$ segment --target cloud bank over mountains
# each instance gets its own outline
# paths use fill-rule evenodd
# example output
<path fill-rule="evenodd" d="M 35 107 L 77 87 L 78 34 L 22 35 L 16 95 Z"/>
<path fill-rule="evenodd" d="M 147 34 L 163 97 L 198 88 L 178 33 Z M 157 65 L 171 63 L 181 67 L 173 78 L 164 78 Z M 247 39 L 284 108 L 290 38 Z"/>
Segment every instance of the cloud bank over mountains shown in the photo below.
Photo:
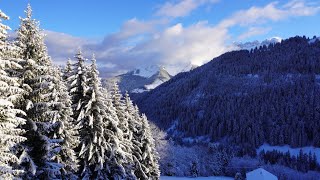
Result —
<path fill-rule="evenodd" d="M 80 47 L 89 59 L 94 52 L 102 71 L 102 76 L 111 76 L 120 74 L 133 69 L 137 66 L 154 64 L 166 66 L 170 73 L 174 74 L 184 67 L 189 64 L 201 65 L 216 57 L 227 51 L 235 49 L 233 45 L 232 41 L 241 41 L 254 36 L 264 34 L 272 30 L 270 23 L 277 22 L 296 17 L 307 16 L 311 16 L 320 13 L 320 5 L 317 3 L 310 3 L 300 0 L 293 0 L 283 4 L 276 2 L 272 2 L 261 7 L 253 7 L 235 12 L 229 16 L 217 23 L 213 24 L 206 20 L 202 20 L 189 25 L 185 25 L 179 21 L 179 18 L 184 18 L 200 7 L 214 6 L 218 3 L 223 3 L 223 0 L 181 0 L 167 2 L 160 6 L 155 10 L 154 15 L 150 20 L 142 20 L 133 18 L 123 23 L 119 31 L 105 36 L 102 40 L 81 38 L 61 33 L 49 31 L 44 31 L 47 35 L 46 42 L 48 46 L 49 53 L 56 64 L 65 64 L 68 57 L 71 59 Z M 230 32 L 232 28 L 239 27 L 246 29 L 242 34 L 235 36 Z"/>

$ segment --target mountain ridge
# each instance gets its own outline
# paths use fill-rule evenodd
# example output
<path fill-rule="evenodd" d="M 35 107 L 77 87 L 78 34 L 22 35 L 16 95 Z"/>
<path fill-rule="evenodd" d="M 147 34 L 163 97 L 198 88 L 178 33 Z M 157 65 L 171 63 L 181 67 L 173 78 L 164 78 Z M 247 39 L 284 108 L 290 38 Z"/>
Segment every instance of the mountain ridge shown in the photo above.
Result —
<path fill-rule="evenodd" d="M 279 43 L 262 46 L 251 51 L 245 50 L 235 51 L 226 53 L 216 58 L 204 65 L 190 72 L 181 73 L 151 91 L 136 97 L 135 101 L 143 112 L 162 129 L 175 128 L 170 135 L 178 141 L 185 137 L 209 136 L 212 142 L 224 140 L 230 143 L 247 144 L 251 147 L 256 147 L 266 142 L 275 145 L 288 144 L 297 147 L 308 145 L 320 146 L 320 124 L 316 118 L 320 118 L 320 113 L 315 107 L 320 107 L 320 96 L 314 96 L 320 93 L 320 83 L 319 79 L 320 69 L 320 45 L 319 41 L 310 44 L 308 39 L 301 37 L 293 37 Z M 313 116 L 305 115 L 304 111 L 310 112 Z"/>

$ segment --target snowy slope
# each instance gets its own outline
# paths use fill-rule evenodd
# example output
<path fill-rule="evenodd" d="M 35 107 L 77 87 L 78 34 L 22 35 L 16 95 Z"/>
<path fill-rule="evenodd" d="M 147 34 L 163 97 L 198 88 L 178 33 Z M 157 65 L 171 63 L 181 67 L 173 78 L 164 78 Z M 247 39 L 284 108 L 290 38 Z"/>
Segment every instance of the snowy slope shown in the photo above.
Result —
<path fill-rule="evenodd" d="M 155 74 L 159 71 L 159 68 L 163 68 L 164 67 L 153 65 L 149 65 L 151 66 L 143 66 L 139 67 L 134 70 L 133 71 L 133 75 L 149 78 Z"/>
<path fill-rule="evenodd" d="M 162 176 L 161 175 L 160 180 L 232 180 L 235 178 L 227 177 L 220 176 L 204 177 L 191 178 L 187 177 L 172 177 L 166 176 Z"/>
<path fill-rule="evenodd" d="M 247 180 L 277 180 L 278 178 L 274 175 L 262 168 L 257 168 L 259 169 L 256 169 L 250 172 L 246 173 L 246 176 Z"/>
<path fill-rule="evenodd" d="M 308 153 L 311 152 L 312 154 L 315 153 L 317 157 L 318 162 L 320 163 L 320 148 L 316 148 L 311 146 L 307 147 L 296 148 L 292 148 L 288 145 L 282 146 L 272 146 L 268 144 L 264 144 L 257 149 L 257 153 L 260 153 L 263 149 L 265 152 L 270 151 L 276 150 L 280 152 L 285 153 L 289 151 L 291 156 L 293 156 L 291 155 L 297 156 L 301 148 L 304 153 Z"/>
<path fill-rule="evenodd" d="M 197 68 L 198 67 L 200 66 L 193 64 L 191 63 L 189 64 L 183 68 L 180 72 L 188 72 L 193 70 Z"/>

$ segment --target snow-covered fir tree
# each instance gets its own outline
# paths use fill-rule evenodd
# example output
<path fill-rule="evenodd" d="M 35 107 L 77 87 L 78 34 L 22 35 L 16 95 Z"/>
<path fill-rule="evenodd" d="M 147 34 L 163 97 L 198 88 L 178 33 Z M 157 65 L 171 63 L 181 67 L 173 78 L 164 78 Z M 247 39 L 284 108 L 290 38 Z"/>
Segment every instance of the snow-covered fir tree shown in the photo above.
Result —
<path fill-rule="evenodd" d="M 26 139 L 21 135 L 25 132 L 18 127 L 26 122 L 24 119 L 18 117 L 18 115 L 26 115 L 23 111 L 19 110 L 14 107 L 14 103 L 22 96 L 23 90 L 19 87 L 18 78 L 10 76 L 9 72 L 23 68 L 14 61 L 10 59 L 5 59 L 5 58 L 2 52 L 7 49 L 6 47 L 6 31 L 9 27 L 1 23 L 1 21 L 9 19 L 0 9 L 0 136 L 0 179 L 12 179 L 19 178 L 23 171 L 15 168 L 19 162 L 19 158 L 14 150 L 17 145 Z"/>
<path fill-rule="evenodd" d="M 133 148 L 132 150 L 135 166 L 134 170 L 135 174 L 138 179 L 159 179 L 160 174 L 158 162 L 158 156 L 155 148 L 148 121 L 145 115 L 141 116 L 138 107 L 133 105 L 133 104 L 127 92 L 125 95 L 125 110 L 127 114 L 129 127 L 131 134 L 131 140 L 133 144 Z"/>
<path fill-rule="evenodd" d="M 4 52 L 6 49 L 5 44 L 6 46 L 7 30 L 11 29 L 10 28 L 10 27 L 6 25 L 1 23 L 3 19 L 4 20 L 8 20 L 10 18 L 7 15 L 0 10 L 0 56 L 3 57 L 5 52 Z"/>
<path fill-rule="evenodd" d="M 0 45 L 4 45 L 7 37 L 7 31 L 8 29 L 9 31 L 10 27 L 4 24 L 2 24 L 2 20 L 8 20 L 9 18 L 9 16 L 8 16 L 0 10 Z"/>
<path fill-rule="evenodd" d="M 81 177 L 84 179 L 126 179 L 126 172 L 123 166 L 126 160 L 125 152 L 121 149 L 119 137 L 123 136 L 121 130 L 117 127 L 119 122 L 111 100 L 105 99 L 101 92 L 100 80 L 98 77 L 98 72 L 95 59 L 93 56 L 89 77 L 89 86 L 90 88 L 87 93 L 90 98 L 88 102 L 85 106 L 85 111 L 83 115 L 85 120 L 82 124 L 80 131 L 81 136 L 81 140 L 80 144 L 81 148 L 79 154 L 81 161 Z"/>
<path fill-rule="evenodd" d="M 84 116 L 85 106 L 88 102 L 89 97 L 87 96 L 88 86 L 88 75 L 87 68 L 85 63 L 85 59 L 82 55 L 82 53 L 80 49 L 76 55 L 75 54 L 76 61 L 72 66 L 73 68 L 71 73 L 67 81 L 68 81 L 69 87 L 69 91 L 71 96 L 72 102 L 73 118 L 78 122 L 80 129 L 82 124 L 86 121 Z M 67 74 L 63 75 L 67 77 Z"/>
<path fill-rule="evenodd" d="M 81 160 L 81 177 L 84 179 L 91 179 L 93 178 L 98 179 L 102 179 L 108 176 L 103 171 L 105 160 L 105 153 L 107 145 L 104 135 L 104 124 L 103 120 L 105 115 L 105 108 L 102 100 L 102 96 L 99 88 L 99 84 L 98 73 L 95 66 L 95 59 L 93 59 L 90 71 L 90 80 L 88 84 L 89 88 L 86 93 L 89 98 L 87 103 L 84 106 L 84 110 L 80 113 L 82 117 L 81 120 L 81 130 L 80 128 L 81 140 L 80 145 L 81 149 L 79 153 L 79 156 Z M 81 99 L 78 101 L 81 102 Z"/>
<path fill-rule="evenodd" d="M 25 144 L 25 149 L 23 161 L 24 166 L 27 172 L 24 178 L 37 179 L 52 179 L 60 177 L 60 170 L 62 165 L 53 161 L 54 158 L 60 149 L 60 144 L 61 140 L 53 139 L 52 135 L 57 124 L 53 122 L 57 115 L 57 111 L 52 107 L 57 103 L 53 93 L 56 92 L 54 84 L 54 73 L 50 58 L 47 53 L 47 49 L 44 42 L 44 35 L 40 29 L 39 24 L 36 20 L 32 19 L 32 10 L 29 3 L 26 11 L 26 18 L 21 18 L 20 26 L 17 32 L 16 44 L 19 48 L 20 52 L 20 58 L 27 60 L 22 66 L 24 67 L 22 71 L 22 80 L 23 86 L 26 90 L 24 97 L 24 104 L 21 104 L 20 108 L 26 111 L 26 116 L 27 122 L 25 126 L 27 140 Z"/>
<path fill-rule="evenodd" d="M 72 117 L 71 98 L 68 93 L 67 87 L 63 81 L 58 68 L 55 68 L 55 88 L 56 92 L 53 93 L 56 102 L 54 106 L 55 109 L 58 113 L 55 118 L 53 123 L 58 123 L 53 137 L 56 139 L 62 139 L 61 145 L 61 149 L 55 159 L 56 162 L 63 164 L 63 168 L 61 169 L 62 179 L 77 179 L 78 164 L 79 160 L 75 151 L 79 144 L 79 138 L 78 127 L 76 126 L 76 122 Z"/>
<path fill-rule="evenodd" d="M 63 75 L 62 76 L 64 81 L 68 81 L 68 79 L 72 74 L 72 65 L 70 57 L 67 61 L 67 63 L 64 69 L 63 70 Z"/>
<path fill-rule="evenodd" d="M 39 27 L 39 22 L 32 18 L 32 7 L 28 4 L 25 18 L 20 18 L 20 25 L 14 45 L 5 42 L 7 26 L 0 23 L 0 115 L 1 123 L 0 132 L 4 138 L 0 142 L 0 178 L 12 179 L 23 174 L 23 179 L 77 179 L 78 175 L 84 179 L 158 179 L 157 160 L 152 141 L 147 122 L 146 117 L 141 117 L 137 108 L 133 106 L 128 94 L 123 98 L 116 83 L 111 94 L 102 89 L 94 56 L 90 68 L 86 66 L 84 58 L 80 50 L 76 55 L 77 62 L 73 65 L 69 60 L 62 74 L 57 68 L 53 66 L 44 41 L 44 35 Z M 9 19 L 6 15 L 0 11 L 0 18 Z M 62 81 L 67 81 L 68 86 Z M 22 167 L 23 171 L 16 168 Z M 18 159 L 17 154 L 22 155 Z"/>
<path fill-rule="evenodd" d="M 123 133 L 120 140 L 121 140 L 121 146 L 124 151 L 127 152 L 127 158 L 126 156 L 127 161 L 125 165 L 124 165 L 126 170 L 129 177 L 127 178 L 135 179 L 136 177 L 134 173 L 134 169 L 135 163 L 133 153 L 134 147 L 132 136 L 133 134 L 131 130 L 130 131 L 129 123 L 132 119 L 131 115 L 128 111 L 127 113 L 126 105 L 118 86 L 117 83 L 114 83 L 113 88 L 111 93 L 112 101 L 113 105 L 114 105 L 119 122 L 118 126 L 119 128 L 122 132 Z"/>
<path fill-rule="evenodd" d="M 142 124 L 140 120 L 140 117 L 139 112 L 137 112 L 130 98 L 128 93 L 126 91 L 124 102 L 125 112 L 125 116 L 127 120 L 130 134 L 129 139 L 132 143 L 132 149 L 131 149 L 134 167 L 133 166 L 134 173 L 137 178 L 144 179 L 148 179 L 148 178 L 143 171 L 143 169 L 140 162 L 142 159 L 141 153 L 142 154 L 141 148 L 142 146 L 141 138 L 142 140 Z"/>
<path fill-rule="evenodd" d="M 141 118 L 142 124 L 142 144 L 142 148 L 141 146 L 142 155 L 141 153 L 142 158 L 140 162 L 146 176 L 150 179 L 160 179 L 160 173 L 158 161 L 159 158 L 155 148 L 154 140 L 152 137 L 151 130 L 146 116 L 143 114 Z M 137 106 L 136 109 L 138 109 Z"/>

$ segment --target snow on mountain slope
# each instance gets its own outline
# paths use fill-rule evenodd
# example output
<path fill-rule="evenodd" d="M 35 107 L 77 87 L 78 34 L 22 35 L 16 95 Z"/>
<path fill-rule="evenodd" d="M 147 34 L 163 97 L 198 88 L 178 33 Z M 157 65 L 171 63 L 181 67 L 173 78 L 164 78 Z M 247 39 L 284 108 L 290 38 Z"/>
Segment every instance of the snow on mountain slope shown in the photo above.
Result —
<path fill-rule="evenodd" d="M 145 87 L 147 90 L 151 90 L 155 88 L 163 83 L 164 82 L 159 79 L 157 79 L 151 84 L 145 85 Z"/>
<path fill-rule="evenodd" d="M 120 89 L 123 92 L 127 91 L 131 93 L 140 93 L 151 90 L 155 88 L 164 82 L 168 81 L 172 77 L 163 66 L 147 66 L 145 67 L 141 67 L 129 72 L 112 78 L 104 79 L 103 81 L 103 85 L 108 89 L 112 88 L 112 84 L 116 81 L 119 85 Z"/>
<path fill-rule="evenodd" d="M 189 64 L 180 71 L 181 72 L 188 72 L 193 70 L 197 68 L 198 67 L 200 66 L 193 64 L 191 63 Z"/>
<path fill-rule="evenodd" d="M 134 70 L 133 71 L 133 75 L 149 78 L 155 74 L 159 71 L 159 67 L 160 69 L 164 67 L 161 66 L 151 65 L 149 66 L 143 67 L 139 67 Z"/>
<path fill-rule="evenodd" d="M 233 44 L 236 46 L 240 49 L 245 50 L 249 50 L 253 49 L 257 47 L 258 49 L 258 47 L 266 45 L 267 46 L 271 44 L 273 44 L 280 43 L 282 40 L 282 38 L 278 37 L 274 37 L 267 39 L 261 42 L 257 41 L 257 40 L 255 41 L 243 43 L 240 42 L 240 43 L 237 42 Z"/>
<path fill-rule="evenodd" d="M 127 91 L 131 93 L 140 93 L 151 90 L 157 87 L 163 83 L 171 79 L 172 75 L 175 75 L 181 72 L 188 72 L 195 69 L 200 66 L 190 63 L 185 66 L 186 67 L 179 68 L 180 66 L 169 67 L 169 69 L 175 69 L 175 71 L 168 71 L 164 66 L 154 65 L 141 66 L 127 73 L 111 78 L 103 80 L 103 84 L 108 88 L 113 87 L 111 86 L 114 81 L 118 83 L 121 91 L 123 92 Z M 267 39 L 261 42 L 257 41 L 242 43 L 233 43 L 238 48 L 235 48 L 241 50 L 245 49 L 249 50 L 258 47 L 266 45 L 278 43 L 282 41 L 282 39 L 278 37 L 272 37 L 274 38 Z"/>

